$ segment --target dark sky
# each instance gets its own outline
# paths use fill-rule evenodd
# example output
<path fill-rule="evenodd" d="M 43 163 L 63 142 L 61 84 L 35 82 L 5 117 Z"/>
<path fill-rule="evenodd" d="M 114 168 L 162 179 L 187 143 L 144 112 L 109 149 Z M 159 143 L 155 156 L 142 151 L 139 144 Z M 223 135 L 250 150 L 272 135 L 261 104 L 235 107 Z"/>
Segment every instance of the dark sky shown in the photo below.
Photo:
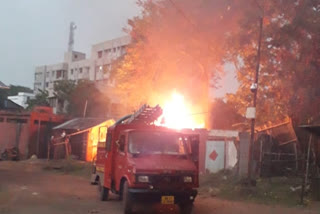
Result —
<path fill-rule="evenodd" d="M 127 19 L 139 14 L 139 9 L 135 3 L 137 0 L 0 0 L 0 70 L 0 80 L 6 84 L 21 85 L 33 87 L 34 68 L 38 65 L 57 63 L 63 60 L 64 53 L 67 49 L 69 25 L 72 20 L 78 25 L 75 34 L 75 50 L 90 53 L 91 45 L 93 44 L 123 35 L 122 29 L 127 23 Z"/>

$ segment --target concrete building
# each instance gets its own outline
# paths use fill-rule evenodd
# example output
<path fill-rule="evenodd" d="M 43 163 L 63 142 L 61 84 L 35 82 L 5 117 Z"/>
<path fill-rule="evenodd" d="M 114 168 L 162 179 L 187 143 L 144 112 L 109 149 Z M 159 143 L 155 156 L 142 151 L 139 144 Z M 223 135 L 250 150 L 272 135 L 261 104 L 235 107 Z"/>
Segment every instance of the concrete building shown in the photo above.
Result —
<path fill-rule="evenodd" d="M 31 93 L 21 92 L 19 92 L 18 95 L 12 96 L 8 96 L 8 99 L 17 104 L 23 107 L 23 108 L 27 108 L 28 106 L 27 101 L 30 99 L 34 99 L 35 97 L 35 95 Z"/>
<path fill-rule="evenodd" d="M 54 83 L 63 80 L 72 80 L 77 81 L 85 79 L 88 80 L 95 81 L 97 85 L 103 92 L 108 93 L 107 95 L 111 100 L 113 107 L 119 101 L 114 99 L 110 93 L 115 84 L 114 81 L 110 81 L 110 73 L 112 62 L 122 56 L 126 53 L 126 46 L 131 43 L 131 38 L 129 36 L 125 36 L 92 45 L 90 58 L 86 58 L 86 54 L 75 51 L 69 51 L 65 53 L 63 62 L 48 65 L 38 66 L 35 68 L 34 85 L 34 91 L 36 94 L 46 90 L 49 94 L 50 104 L 53 108 L 55 113 L 61 111 L 65 108 L 66 104 L 58 100 L 54 96 Z M 104 89 L 108 86 L 108 90 Z"/>

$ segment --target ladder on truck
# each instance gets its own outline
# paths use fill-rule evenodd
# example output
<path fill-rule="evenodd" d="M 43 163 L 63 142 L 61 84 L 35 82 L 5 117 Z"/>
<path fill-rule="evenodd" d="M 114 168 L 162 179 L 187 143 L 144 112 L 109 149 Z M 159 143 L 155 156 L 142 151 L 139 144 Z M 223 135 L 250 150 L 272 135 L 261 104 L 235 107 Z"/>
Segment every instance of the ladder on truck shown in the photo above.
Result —
<path fill-rule="evenodd" d="M 144 104 L 140 109 L 133 114 L 131 116 L 127 121 L 126 123 L 128 124 L 131 123 L 143 123 L 149 125 L 151 124 L 159 118 L 162 114 L 162 108 L 158 105 L 154 106 L 156 107 L 151 107 L 148 105 Z"/>

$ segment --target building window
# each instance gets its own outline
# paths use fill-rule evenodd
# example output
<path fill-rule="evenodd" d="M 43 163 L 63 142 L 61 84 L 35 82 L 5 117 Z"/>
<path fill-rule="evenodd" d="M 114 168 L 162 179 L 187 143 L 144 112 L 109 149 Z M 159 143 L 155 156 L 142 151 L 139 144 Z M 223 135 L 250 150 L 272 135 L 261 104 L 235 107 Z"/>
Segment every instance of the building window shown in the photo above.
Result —
<path fill-rule="evenodd" d="M 79 68 L 79 73 L 82 74 L 83 68 Z"/>
<path fill-rule="evenodd" d="M 56 74 L 56 78 L 60 78 L 62 75 L 62 71 L 61 70 L 57 70 Z"/>
<path fill-rule="evenodd" d="M 98 51 L 98 58 L 102 58 L 102 51 Z"/>
<path fill-rule="evenodd" d="M 46 83 L 46 88 L 50 87 L 49 86 L 49 83 L 47 81 Z"/>
<path fill-rule="evenodd" d="M 42 78 L 42 73 L 36 73 L 35 75 L 35 79 L 36 81 L 40 81 Z"/>
<path fill-rule="evenodd" d="M 46 77 L 49 78 L 50 73 L 48 72 L 46 72 Z"/>
<path fill-rule="evenodd" d="M 113 48 L 113 52 L 115 53 L 116 52 L 116 48 Z"/>
<path fill-rule="evenodd" d="M 52 71 L 52 77 L 56 76 L 55 75 L 55 71 Z"/>
<path fill-rule="evenodd" d="M 73 69 L 71 69 L 71 75 L 73 75 Z"/>
<path fill-rule="evenodd" d="M 77 53 L 76 55 L 75 53 L 74 58 L 77 59 L 78 57 Z"/>

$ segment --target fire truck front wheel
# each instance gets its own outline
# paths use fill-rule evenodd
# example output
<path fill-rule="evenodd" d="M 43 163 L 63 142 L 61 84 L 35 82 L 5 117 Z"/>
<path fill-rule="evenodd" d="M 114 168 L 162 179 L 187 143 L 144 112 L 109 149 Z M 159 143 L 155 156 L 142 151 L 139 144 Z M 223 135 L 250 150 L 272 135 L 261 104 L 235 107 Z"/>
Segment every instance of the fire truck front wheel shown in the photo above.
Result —
<path fill-rule="evenodd" d="M 133 199 L 130 193 L 129 192 L 128 183 L 126 180 L 123 184 L 122 193 L 122 204 L 124 212 L 124 214 L 131 214 L 132 212 L 133 203 Z"/>
<path fill-rule="evenodd" d="M 109 197 L 109 189 L 105 187 L 102 185 L 101 186 L 100 180 L 98 184 L 99 189 L 100 199 L 102 201 L 107 201 Z"/>

